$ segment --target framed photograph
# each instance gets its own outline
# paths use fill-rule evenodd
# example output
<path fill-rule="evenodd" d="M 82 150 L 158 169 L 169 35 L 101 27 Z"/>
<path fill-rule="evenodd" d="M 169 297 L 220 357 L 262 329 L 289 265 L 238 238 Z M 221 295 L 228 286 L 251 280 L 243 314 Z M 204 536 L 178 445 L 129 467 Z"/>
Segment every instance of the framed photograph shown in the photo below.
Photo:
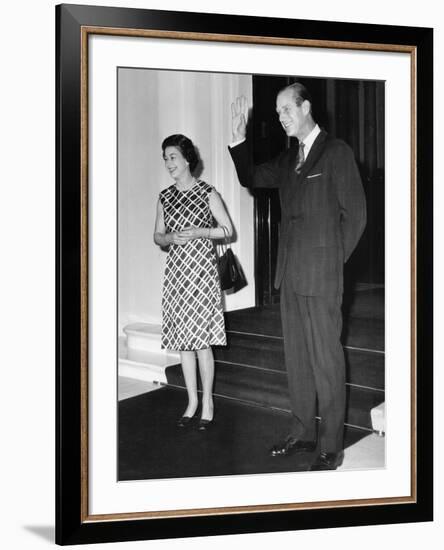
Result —
<path fill-rule="evenodd" d="M 432 194 L 433 168 L 433 29 L 72 5 L 56 6 L 57 212 L 57 472 L 56 542 L 61 545 L 426 521 L 433 520 L 432 275 L 433 271 Z"/>

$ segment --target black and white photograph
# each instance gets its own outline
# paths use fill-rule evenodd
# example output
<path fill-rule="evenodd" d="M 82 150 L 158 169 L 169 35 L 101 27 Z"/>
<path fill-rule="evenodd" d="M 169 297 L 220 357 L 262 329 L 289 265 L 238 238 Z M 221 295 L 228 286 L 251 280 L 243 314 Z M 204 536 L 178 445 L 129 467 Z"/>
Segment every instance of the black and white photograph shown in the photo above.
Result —
<path fill-rule="evenodd" d="M 335 470 L 371 470 L 385 468 L 385 408 L 391 406 L 385 395 L 385 81 L 298 75 L 239 74 L 118 67 L 117 80 L 118 343 L 118 477 L 119 481 Z"/>
<path fill-rule="evenodd" d="M 66 544 L 312 530 L 336 527 L 426 522 L 433 519 L 432 273 L 431 177 L 432 173 L 432 29 L 382 24 L 344 24 L 330 20 L 251 16 L 99 6 L 63 5 L 56 8 L 57 139 L 56 144 L 57 203 L 56 542 Z"/>
<path fill-rule="evenodd" d="M 69 545 L 87 549 L 162 550 L 356 550 L 441 548 L 444 535 L 444 401 L 439 394 L 443 385 L 444 281 L 444 164 L 439 160 L 444 146 L 444 21 L 439 2 L 355 2 L 340 0 L 250 2 L 246 0 L 86 0 L 70 3 L 26 0 L 4 4 L 2 34 L 2 87 L 1 315 L 2 357 L 1 547 L 10 550 L 37 550 Z"/>

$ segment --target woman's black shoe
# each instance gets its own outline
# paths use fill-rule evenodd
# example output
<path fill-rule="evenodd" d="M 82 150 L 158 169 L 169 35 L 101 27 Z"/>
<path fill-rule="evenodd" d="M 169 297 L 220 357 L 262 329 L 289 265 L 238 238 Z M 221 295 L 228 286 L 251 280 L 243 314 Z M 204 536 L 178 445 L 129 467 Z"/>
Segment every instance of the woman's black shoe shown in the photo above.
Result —
<path fill-rule="evenodd" d="M 176 425 L 181 428 L 185 427 L 191 422 L 192 418 L 192 417 L 183 416 L 178 420 Z"/>
<path fill-rule="evenodd" d="M 198 430 L 201 431 L 205 431 L 210 428 L 213 423 L 213 420 L 204 419 L 200 419 L 199 423 L 198 424 Z"/>
<path fill-rule="evenodd" d="M 176 422 L 177 427 L 183 428 L 188 426 L 195 417 L 196 416 L 196 412 L 193 416 L 183 416 Z"/>

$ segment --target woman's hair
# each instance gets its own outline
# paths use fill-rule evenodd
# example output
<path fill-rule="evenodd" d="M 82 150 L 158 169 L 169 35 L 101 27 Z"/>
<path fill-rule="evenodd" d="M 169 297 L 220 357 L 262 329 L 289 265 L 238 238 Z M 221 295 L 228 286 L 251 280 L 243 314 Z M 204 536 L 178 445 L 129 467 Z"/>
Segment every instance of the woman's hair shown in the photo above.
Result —
<path fill-rule="evenodd" d="M 165 153 L 165 149 L 171 146 L 175 147 L 179 149 L 186 160 L 189 164 L 190 168 L 190 173 L 194 171 L 199 161 L 199 159 L 193 143 L 190 139 L 185 136 L 181 134 L 175 134 L 167 137 L 162 143 L 162 152 Z"/>

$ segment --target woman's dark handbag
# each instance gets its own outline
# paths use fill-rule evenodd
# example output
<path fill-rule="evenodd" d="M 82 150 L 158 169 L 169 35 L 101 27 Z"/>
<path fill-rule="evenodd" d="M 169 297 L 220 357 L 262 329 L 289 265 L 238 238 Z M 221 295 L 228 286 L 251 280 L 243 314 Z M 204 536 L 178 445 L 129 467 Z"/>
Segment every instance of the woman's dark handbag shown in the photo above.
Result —
<path fill-rule="evenodd" d="M 228 230 L 222 225 L 225 235 L 224 242 L 221 246 L 222 253 L 218 259 L 218 265 L 221 288 L 223 290 L 228 290 L 233 289 L 233 292 L 236 292 L 248 285 L 246 279 L 239 261 L 232 251 L 230 246 L 226 246 Z"/>

